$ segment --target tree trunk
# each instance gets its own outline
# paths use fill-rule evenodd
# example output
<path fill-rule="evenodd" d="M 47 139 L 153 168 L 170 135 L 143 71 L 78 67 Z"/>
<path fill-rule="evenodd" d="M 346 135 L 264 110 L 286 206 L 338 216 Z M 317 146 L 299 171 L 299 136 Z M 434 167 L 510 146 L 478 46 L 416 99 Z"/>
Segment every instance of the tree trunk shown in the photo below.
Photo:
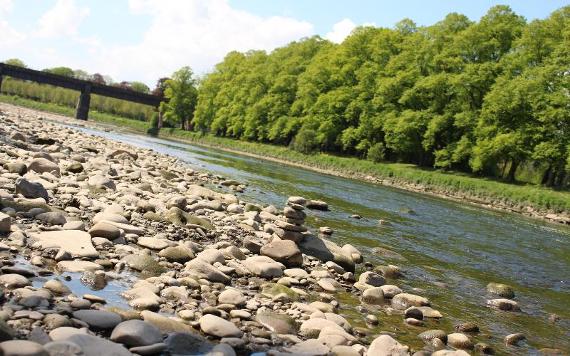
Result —
<path fill-rule="evenodd" d="M 509 169 L 507 177 L 507 181 L 510 182 L 514 182 L 515 180 L 515 174 L 517 169 L 519 165 L 519 162 L 512 160 Z"/>
<path fill-rule="evenodd" d="M 544 173 L 541 182 L 541 184 L 547 186 L 551 186 L 551 185 L 553 178 L 552 179 L 553 174 L 553 170 L 552 165 L 549 165 L 547 170 Z"/>

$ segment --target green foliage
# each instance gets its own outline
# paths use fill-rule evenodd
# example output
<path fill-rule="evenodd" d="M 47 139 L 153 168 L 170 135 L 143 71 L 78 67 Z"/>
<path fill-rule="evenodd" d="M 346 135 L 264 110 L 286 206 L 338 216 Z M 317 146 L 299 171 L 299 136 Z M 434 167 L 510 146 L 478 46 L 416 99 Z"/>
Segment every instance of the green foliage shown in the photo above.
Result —
<path fill-rule="evenodd" d="M 291 143 L 291 148 L 296 151 L 303 153 L 308 154 L 312 153 L 316 151 L 318 147 L 317 139 L 317 135 L 315 131 L 311 129 L 301 129 L 297 134 Z"/>
<path fill-rule="evenodd" d="M 135 91 L 148 94 L 149 92 L 150 94 L 150 88 L 145 84 L 141 82 L 135 81 L 134 81 L 130 83 L 130 89 Z"/>
<path fill-rule="evenodd" d="M 27 68 L 27 67 L 23 61 L 17 58 L 12 58 L 4 61 L 5 64 L 16 66 L 20 67 Z"/>
<path fill-rule="evenodd" d="M 173 73 L 171 79 L 166 80 L 166 86 L 164 94 L 168 101 L 161 104 L 161 109 L 164 113 L 164 117 L 167 123 L 174 125 L 179 124 L 184 129 L 192 129 L 187 125 L 192 119 L 196 105 L 197 96 L 196 81 L 193 76 L 193 73 L 190 67 L 184 67 Z"/>
<path fill-rule="evenodd" d="M 76 75 L 73 69 L 66 67 L 55 67 L 53 68 L 49 68 L 42 70 L 45 72 L 68 77 L 72 78 Z"/>
<path fill-rule="evenodd" d="M 385 153 L 386 149 L 382 142 L 378 142 L 369 148 L 367 154 L 367 158 L 372 161 L 377 163 L 383 161 L 385 158 Z"/>

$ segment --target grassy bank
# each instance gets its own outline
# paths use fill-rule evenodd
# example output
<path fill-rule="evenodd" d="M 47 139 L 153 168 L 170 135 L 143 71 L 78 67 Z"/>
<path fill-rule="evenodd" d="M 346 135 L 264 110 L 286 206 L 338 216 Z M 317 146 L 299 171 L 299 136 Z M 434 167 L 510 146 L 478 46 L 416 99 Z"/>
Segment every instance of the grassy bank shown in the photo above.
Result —
<path fill-rule="evenodd" d="M 277 146 L 236 140 L 208 135 L 202 136 L 196 133 L 170 128 L 160 130 L 159 137 L 188 141 L 193 143 L 257 155 L 315 169 L 329 173 L 349 177 L 382 180 L 383 183 L 401 187 L 405 189 L 429 192 L 491 205 L 498 207 L 519 210 L 528 207 L 545 212 L 550 211 L 560 213 L 570 211 L 570 192 L 552 190 L 541 186 L 508 184 L 503 182 L 485 178 L 474 177 L 461 173 L 423 169 L 409 164 L 387 163 L 374 163 L 370 161 L 321 153 L 312 155 L 305 155 L 282 146 Z M 90 112 L 90 119 L 97 122 L 114 125 L 144 133 L 149 129 L 148 123 L 96 112 Z M 16 97 L 0 96 L 0 101 L 7 103 L 69 116 L 73 116 L 75 112 L 72 108 L 37 102 Z"/>

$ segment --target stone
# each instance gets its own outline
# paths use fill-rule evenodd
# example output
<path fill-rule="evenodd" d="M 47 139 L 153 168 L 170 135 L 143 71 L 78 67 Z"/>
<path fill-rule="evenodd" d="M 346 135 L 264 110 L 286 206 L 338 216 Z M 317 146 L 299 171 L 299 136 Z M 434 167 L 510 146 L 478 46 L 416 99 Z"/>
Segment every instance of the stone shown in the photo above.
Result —
<path fill-rule="evenodd" d="M 43 322 L 47 329 L 52 330 L 61 327 L 71 326 L 71 320 L 66 316 L 59 314 L 49 314 L 44 317 Z"/>
<path fill-rule="evenodd" d="M 402 293 L 402 290 L 398 287 L 394 285 L 384 285 L 380 287 L 382 290 L 385 298 L 391 299 L 396 295 Z"/>
<path fill-rule="evenodd" d="M 79 334 L 83 335 L 87 334 L 87 329 L 85 328 L 79 329 L 79 328 L 63 326 L 64 327 L 60 327 L 56 328 L 49 332 L 49 334 L 50 338 L 54 341 L 61 341 L 65 340 L 74 335 Z"/>
<path fill-rule="evenodd" d="M 82 356 L 83 354 L 81 347 L 74 343 L 65 341 L 52 341 L 44 345 L 44 349 L 47 351 L 50 356 Z"/>
<path fill-rule="evenodd" d="M 41 183 L 37 182 L 31 182 L 24 178 L 21 177 L 16 179 L 15 183 L 16 189 L 16 193 L 20 194 L 26 198 L 42 198 L 48 201 L 49 197 L 47 191 Z"/>
<path fill-rule="evenodd" d="M 407 318 L 412 318 L 418 320 L 423 320 L 424 316 L 423 312 L 418 308 L 416 307 L 410 307 L 404 311 L 404 317 Z"/>
<path fill-rule="evenodd" d="M 520 342 L 526 339 L 525 335 L 521 333 L 513 333 L 515 334 L 510 334 L 506 336 L 505 336 L 504 340 L 506 345 L 513 345 L 515 346 Z"/>
<path fill-rule="evenodd" d="M 305 207 L 309 209 L 316 210 L 328 211 L 329 209 L 328 205 L 326 202 L 319 200 L 307 200 L 305 206 Z"/>
<path fill-rule="evenodd" d="M 388 335 L 381 335 L 372 341 L 368 350 L 368 355 L 381 356 L 409 356 L 409 350 L 408 346 L 404 346 Z"/>
<path fill-rule="evenodd" d="M 71 342 L 77 345 L 81 348 L 83 352 L 83 356 L 98 356 L 102 355 L 125 356 L 132 356 L 132 354 L 125 348 L 121 345 L 105 339 L 95 336 L 84 334 L 77 334 L 68 338 L 66 341 Z"/>
<path fill-rule="evenodd" d="M 11 217 L 8 215 L 4 213 L 0 212 L 0 233 L 4 233 L 5 234 L 10 233 L 11 229 Z"/>
<path fill-rule="evenodd" d="M 100 221 L 91 227 L 87 232 L 93 237 L 102 237 L 111 240 L 115 240 L 121 236 L 121 230 L 115 226 L 111 224 L 104 221 Z"/>
<path fill-rule="evenodd" d="M 474 346 L 472 342 L 468 336 L 462 333 L 454 333 L 447 335 L 447 343 L 448 345 L 458 349 L 473 349 Z"/>
<path fill-rule="evenodd" d="M 73 313 L 73 317 L 82 321 L 88 324 L 92 329 L 97 330 L 107 330 L 112 329 L 119 324 L 122 320 L 121 316 L 117 313 L 100 310 L 80 310 Z"/>
<path fill-rule="evenodd" d="M 373 287 L 365 290 L 362 295 L 362 301 L 365 303 L 374 305 L 378 305 L 383 304 L 384 300 L 384 294 L 382 288 L 378 287 Z"/>
<path fill-rule="evenodd" d="M 263 246 L 260 251 L 260 255 L 267 256 L 278 262 L 282 263 L 288 267 L 297 267 L 301 266 L 303 262 L 303 258 L 301 252 L 298 247 L 296 243 L 290 240 L 275 240 Z"/>
<path fill-rule="evenodd" d="M 307 338 L 317 338 L 323 328 L 328 327 L 338 330 L 340 332 L 344 332 L 343 328 L 333 321 L 321 318 L 312 318 L 307 320 L 302 323 L 299 329 L 299 334 Z"/>
<path fill-rule="evenodd" d="M 146 346 L 162 342 L 162 334 L 155 326 L 147 322 L 140 320 L 128 320 L 118 324 L 113 330 L 109 339 L 115 342 L 121 343 L 129 347 Z"/>
<path fill-rule="evenodd" d="M 498 299 L 487 300 L 487 305 L 494 308 L 505 311 L 511 311 L 516 312 L 521 311 L 521 310 L 517 302 L 514 301 L 509 299 L 500 298 Z"/>
<path fill-rule="evenodd" d="M 246 301 L 246 297 L 243 294 L 243 293 L 236 289 L 230 288 L 228 288 L 219 294 L 218 299 L 218 303 L 223 304 L 232 304 L 238 306 L 244 305 Z"/>
<path fill-rule="evenodd" d="M 180 333 L 193 333 L 194 329 L 189 325 L 176 320 L 172 319 L 151 311 L 145 310 L 140 313 L 140 314 L 144 321 L 151 324 L 157 328 L 164 334 L 173 332 Z"/>
<path fill-rule="evenodd" d="M 102 175 L 97 174 L 92 176 L 91 176 L 88 181 L 88 185 L 97 189 L 105 189 L 116 190 L 116 186 L 114 182 L 114 181 L 107 177 Z"/>
<path fill-rule="evenodd" d="M 214 315 L 210 314 L 206 314 L 199 319 L 200 329 L 205 333 L 222 338 L 223 337 L 241 337 L 244 333 L 236 327 L 233 323 Z"/>
<path fill-rule="evenodd" d="M 412 306 L 420 307 L 423 306 L 429 306 L 429 299 L 417 295 L 406 293 L 401 293 L 396 295 L 392 299 L 392 305 L 395 309 L 404 310 Z"/>
<path fill-rule="evenodd" d="M 58 247 L 70 253 L 72 257 L 98 257 L 99 254 L 92 244 L 90 235 L 86 231 L 72 230 L 67 230 L 63 231 L 49 231 L 30 234 L 30 238 L 33 242 L 36 245 L 40 248 L 45 249 L 53 247 Z"/>
<path fill-rule="evenodd" d="M 55 172 L 55 173 L 58 177 L 60 173 L 60 169 L 59 166 L 55 163 L 45 158 L 34 158 L 28 165 L 28 169 L 29 171 L 33 171 L 38 173 L 51 172 Z"/>
<path fill-rule="evenodd" d="M 487 284 L 487 291 L 491 294 L 497 295 L 498 296 L 502 298 L 511 299 L 515 297 L 515 295 L 514 291 L 512 287 L 508 285 L 499 283 L 492 283 L 494 282 Z"/>
<path fill-rule="evenodd" d="M 417 336 L 422 340 L 427 343 L 431 342 L 434 338 L 440 339 L 443 343 L 447 342 L 447 335 L 445 331 L 437 329 L 431 329 L 433 330 L 428 330 L 421 333 Z"/>
<path fill-rule="evenodd" d="M 79 162 L 73 162 L 68 166 L 66 170 L 69 172 L 74 173 L 79 173 L 83 172 L 84 169 L 83 165 Z"/>
<path fill-rule="evenodd" d="M 293 355 L 304 356 L 327 356 L 330 352 L 330 348 L 322 343 L 321 341 L 314 339 L 310 339 L 298 343 L 286 349 L 286 350 Z"/>
<path fill-rule="evenodd" d="M 7 356 L 49 356 L 48 352 L 44 348 L 42 345 L 35 342 L 24 340 L 12 340 L 0 343 L 0 354 Z"/>
<path fill-rule="evenodd" d="M 355 271 L 355 263 L 352 257 L 338 246 L 337 244 L 329 240 L 322 239 L 311 235 L 305 237 L 298 245 L 301 252 L 307 255 L 315 257 L 323 262 L 332 261 L 343 267 L 346 271 L 353 272 Z"/>
<path fill-rule="evenodd" d="M 122 259 L 129 267 L 137 271 L 144 272 L 157 275 L 165 272 L 165 268 L 159 264 L 157 260 L 150 255 L 138 254 L 132 254 L 126 256 Z"/>
<path fill-rule="evenodd" d="M 72 219 L 72 221 L 68 221 L 64 224 L 62 228 L 65 230 L 81 230 L 81 231 L 85 230 L 85 225 L 83 221 L 77 220 L 73 221 Z"/>
<path fill-rule="evenodd" d="M 300 296 L 294 291 L 292 289 L 280 284 L 276 283 L 267 283 L 262 286 L 261 293 L 264 296 L 274 299 L 282 295 L 286 296 L 289 301 L 296 301 Z"/>
<path fill-rule="evenodd" d="M 266 309 L 258 312 L 255 318 L 255 320 L 266 328 L 270 331 L 279 334 L 295 334 L 297 330 L 296 324 L 294 320 L 288 315 L 274 312 L 270 310 Z"/>
<path fill-rule="evenodd" d="M 35 219 L 40 221 L 48 225 L 63 225 L 67 222 L 66 221 L 65 215 L 60 212 L 45 212 L 39 214 L 35 216 Z"/>
<path fill-rule="evenodd" d="M 102 266 L 94 262 L 77 260 L 71 261 L 61 261 L 57 263 L 56 268 L 61 272 L 79 272 L 92 271 L 103 270 Z"/>
<path fill-rule="evenodd" d="M 22 176 L 27 173 L 27 166 L 22 162 L 9 162 L 4 164 L 4 168 L 8 170 L 9 173 L 15 173 L 21 176 Z"/>
<path fill-rule="evenodd" d="M 0 275 L 0 285 L 8 289 L 12 289 L 21 288 L 26 286 L 31 285 L 31 281 L 27 278 L 19 274 L 9 273 L 10 274 L 6 274 Z"/>
<path fill-rule="evenodd" d="M 178 245 L 180 246 L 173 246 L 167 247 L 159 252 L 158 255 L 161 257 L 166 258 L 169 262 L 173 262 L 184 263 L 189 261 L 195 257 L 193 251 L 186 247 Z"/>
<path fill-rule="evenodd" d="M 137 244 L 144 247 L 155 250 L 161 250 L 167 247 L 171 244 L 168 240 L 164 239 L 151 237 L 143 236 L 138 239 Z"/>
<path fill-rule="evenodd" d="M 361 283 L 375 287 L 379 287 L 385 284 L 385 278 L 380 275 L 374 272 L 373 272 L 368 271 L 361 274 L 358 281 Z"/>
<path fill-rule="evenodd" d="M 8 325 L 6 323 L 1 317 L 0 320 L 0 342 L 1 342 L 13 339 L 15 334 L 15 331 Z"/>
<path fill-rule="evenodd" d="M 216 249 L 208 248 L 199 253 L 195 258 L 200 259 L 212 265 L 217 262 L 223 264 L 225 263 L 225 258 L 222 252 Z"/>
<path fill-rule="evenodd" d="M 194 259 L 186 263 L 186 270 L 193 276 L 197 278 L 203 278 L 213 282 L 227 283 L 232 279 L 221 271 L 207 262 L 202 259 L 198 258 L 194 258 Z"/>
<path fill-rule="evenodd" d="M 266 256 L 252 256 L 243 261 L 243 265 L 252 273 L 257 276 L 264 278 L 270 278 L 281 277 L 285 268 L 283 264 L 277 262 L 271 258 Z"/>
<path fill-rule="evenodd" d="M 184 355 L 188 354 L 201 355 L 207 355 L 215 346 L 202 336 L 196 333 L 173 332 L 168 335 L 164 342 L 165 342 L 171 355 Z M 221 354 L 216 356 L 222 356 Z"/>

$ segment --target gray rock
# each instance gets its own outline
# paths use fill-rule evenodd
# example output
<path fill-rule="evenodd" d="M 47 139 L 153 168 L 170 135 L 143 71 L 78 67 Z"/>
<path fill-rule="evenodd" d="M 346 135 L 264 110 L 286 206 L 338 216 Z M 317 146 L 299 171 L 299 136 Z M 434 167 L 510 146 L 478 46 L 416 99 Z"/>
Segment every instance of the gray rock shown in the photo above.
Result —
<path fill-rule="evenodd" d="M 240 330 L 231 322 L 214 315 L 210 314 L 206 314 L 199 319 L 200 329 L 205 333 L 222 338 L 223 337 L 241 337 L 244 333 Z"/>
<path fill-rule="evenodd" d="M 44 345 L 44 349 L 48 352 L 50 356 L 82 356 L 83 354 L 81 347 L 74 343 L 66 341 L 53 341 Z"/>
<path fill-rule="evenodd" d="M 295 321 L 289 316 L 285 314 L 276 313 L 270 310 L 264 310 L 257 313 L 255 320 L 268 329 L 268 330 L 277 334 L 295 334 L 297 330 Z"/>
<path fill-rule="evenodd" d="M 263 246 L 260 251 L 261 255 L 267 256 L 278 262 L 282 263 L 288 267 L 297 267 L 301 266 L 303 262 L 303 258 L 300 250 L 295 242 L 288 240 L 275 240 Z"/>
<path fill-rule="evenodd" d="M 384 301 L 384 294 L 382 288 L 378 287 L 373 287 L 365 290 L 362 295 L 362 301 L 365 303 L 375 305 L 379 305 L 383 303 Z"/>
<path fill-rule="evenodd" d="M 14 289 L 24 287 L 30 285 L 31 285 L 31 281 L 27 278 L 19 274 L 16 274 L 12 273 L 10 274 L 6 274 L 0 275 L 0 285 L 3 286 L 8 289 Z"/>
<path fill-rule="evenodd" d="M 165 340 L 166 343 L 171 355 L 200 355 L 205 354 L 213 349 L 214 345 L 207 340 L 202 336 L 195 333 L 174 332 L 169 334 Z"/>
<path fill-rule="evenodd" d="M 113 330 L 110 339 L 115 342 L 121 343 L 129 347 L 146 346 L 162 342 L 162 334 L 156 327 L 149 323 L 141 320 L 127 320 L 117 325 Z"/>
<path fill-rule="evenodd" d="M 16 179 L 15 183 L 16 189 L 16 193 L 20 194 L 27 198 L 42 198 L 48 201 L 49 197 L 47 191 L 41 183 L 37 182 L 31 182 L 24 178 L 21 177 Z"/>
<path fill-rule="evenodd" d="M 195 257 L 193 251 L 186 247 L 182 246 L 170 246 L 160 251 L 158 255 L 167 259 L 168 261 L 173 262 L 184 263 L 189 261 Z"/>
<path fill-rule="evenodd" d="M 250 271 L 257 276 L 265 278 L 269 278 L 280 277 L 283 275 L 283 270 L 285 266 L 277 262 L 271 258 L 266 256 L 252 256 L 243 261 L 243 265 Z"/>
<path fill-rule="evenodd" d="M 238 290 L 233 288 L 228 288 L 219 294 L 218 299 L 218 303 L 223 304 L 232 304 L 238 306 L 244 305 L 246 301 L 246 298 L 241 291 Z"/>
<path fill-rule="evenodd" d="M 409 356 L 409 348 L 401 344 L 394 339 L 388 335 L 382 335 L 373 340 L 368 350 L 368 355 L 383 356 Z"/>
<path fill-rule="evenodd" d="M 496 295 L 502 298 L 512 299 L 516 296 L 512 287 L 508 285 L 499 283 L 489 283 L 487 286 L 487 291 L 492 294 Z"/>
<path fill-rule="evenodd" d="M 73 313 L 73 317 L 82 321 L 88 324 L 92 329 L 97 330 L 107 330 L 112 329 L 118 325 L 122 320 L 121 316 L 117 313 L 100 310 L 80 310 Z"/>
<path fill-rule="evenodd" d="M 116 190 L 116 186 L 114 182 L 114 181 L 107 177 L 100 175 L 94 175 L 89 178 L 88 182 L 89 186 L 91 186 L 98 189 L 105 189 Z"/>
<path fill-rule="evenodd" d="M 51 172 L 55 172 L 58 177 L 60 173 L 60 169 L 59 166 L 55 163 L 47 159 L 43 158 L 34 158 L 28 165 L 28 170 L 34 171 L 38 173 Z"/>
<path fill-rule="evenodd" d="M 12 340 L 15 334 L 15 332 L 9 325 L 8 326 L 4 320 L 0 318 L 0 342 L 11 340 Z"/>
<path fill-rule="evenodd" d="M 448 345 L 458 349 L 473 349 L 474 346 L 473 343 L 468 336 L 462 333 L 454 333 L 447 335 L 447 343 Z"/>
<path fill-rule="evenodd" d="M 203 278 L 213 282 L 227 283 L 231 280 L 230 277 L 225 274 L 204 260 L 199 258 L 196 258 L 186 263 L 186 270 L 192 275 L 198 278 Z"/>
<path fill-rule="evenodd" d="M 111 240 L 117 239 L 121 236 L 121 232 L 119 228 L 107 222 L 102 221 L 95 224 L 88 232 L 92 237 L 102 237 Z"/>
<path fill-rule="evenodd" d="M 44 212 L 46 213 L 41 213 L 35 216 L 35 219 L 39 220 L 45 224 L 52 225 L 63 225 L 67 222 L 66 221 L 65 215 L 59 212 Z"/>
<path fill-rule="evenodd" d="M 392 299 L 392 306 L 396 309 L 404 310 L 412 306 L 420 307 L 423 306 L 429 306 L 429 299 L 417 295 L 406 293 L 401 293 L 396 295 Z"/>
<path fill-rule="evenodd" d="M 24 340 L 12 340 L 0 343 L 0 353 L 5 356 L 49 356 L 48 352 L 44 348 L 42 345 L 35 342 Z"/>
<path fill-rule="evenodd" d="M 11 230 L 11 217 L 8 215 L 1 212 L 0 213 L 0 233 L 9 233 Z"/>
<path fill-rule="evenodd" d="M 125 356 L 132 356 L 132 354 L 125 348 L 119 344 L 115 343 L 99 337 L 85 334 L 85 335 L 77 334 L 68 338 L 66 341 L 74 343 L 81 347 L 84 356 L 98 356 L 102 355 Z"/>
<path fill-rule="evenodd" d="M 92 244 L 90 235 L 86 231 L 72 230 L 66 230 L 62 231 L 49 231 L 32 234 L 30 234 L 30 240 L 39 246 L 39 247 L 44 249 L 52 247 L 58 247 L 70 253 L 74 257 L 98 257 L 99 254 Z"/>
<path fill-rule="evenodd" d="M 379 287 L 385 284 L 385 278 L 380 275 L 374 272 L 373 272 L 368 271 L 361 274 L 358 281 L 361 283 L 369 285 L 375 287 Z"/>

